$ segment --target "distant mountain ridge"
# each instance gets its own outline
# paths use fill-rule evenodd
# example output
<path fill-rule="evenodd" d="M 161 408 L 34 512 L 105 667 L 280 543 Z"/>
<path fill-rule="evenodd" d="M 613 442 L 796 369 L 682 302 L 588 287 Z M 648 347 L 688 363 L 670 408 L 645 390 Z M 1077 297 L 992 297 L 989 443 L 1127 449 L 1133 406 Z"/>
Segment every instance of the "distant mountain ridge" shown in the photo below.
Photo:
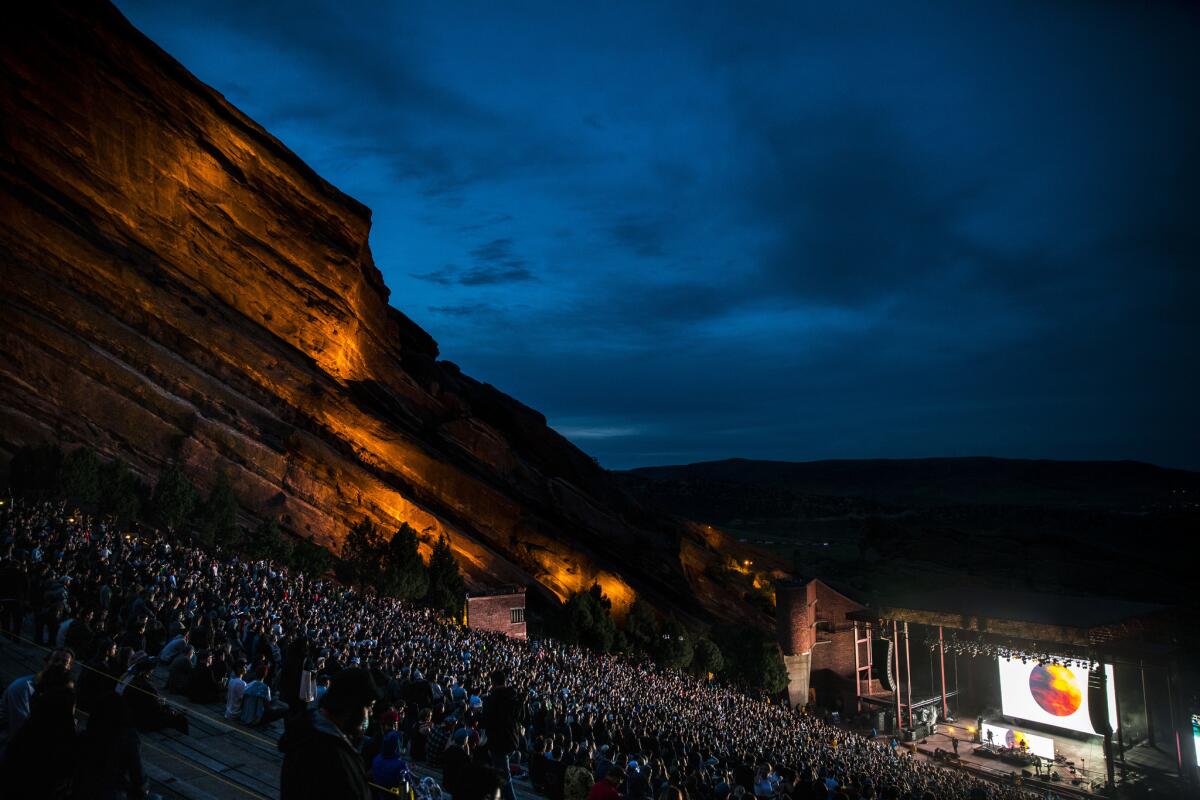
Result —
<path fill-rule="evenodd" d="M 795 575 L 838 581 L 865 597 L 885 597 L 911 590 L 914 575 L 952 591 L 970 592 L 983 588 L 1058 592 L 1193 605 L 1191 561 L 1170 555 L 1187 550 L 1200 530 L 1200 473 L 1130 461 L 1076 462 L 975 457 L 794 462 L 755 461 L 742 459 L 637 469 L 617 474 L 628 489 L 650 507 L 717 527 L 741 541 L 770 551 L 787 562 Z"/>
<path fill-rule="evenodd" d="M 828 460 L 797 462 L 738 459 L 638 468 L 621 473 L 626 479 L 645 478 L 661 481 L 706 481 L 759 486 L 817 496 L 855 497 L 874 502 L 912 504 L 981 503 L 1001 505 L 1040 505 L 1109 508 L 1130 505 L 1136 506 L 1200 502 L 1200 472 L 1161 467 L 1139 461 L 1071 461 L 967 457 L 905 459 Z"/>

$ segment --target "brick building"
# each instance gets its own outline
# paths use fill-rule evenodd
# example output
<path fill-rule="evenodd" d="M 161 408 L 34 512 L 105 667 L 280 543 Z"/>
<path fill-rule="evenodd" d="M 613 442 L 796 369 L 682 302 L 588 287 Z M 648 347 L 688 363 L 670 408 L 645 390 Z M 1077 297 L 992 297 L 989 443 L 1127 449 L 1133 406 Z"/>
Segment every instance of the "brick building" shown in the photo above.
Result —
<path fill-rule="evenodd" d="M 854 708 L 856 700 L 856 647 L 860 648 L 859 659 L 866 664 L 868 645 L 857 645 L 854 624 L 846 615 L 864 610 L 864 606 L 817 579 L 777 583 L 777 636 L 787 670 L 789 702 L 794 706 L 812 702 L 820 706 Z"/>
<path fill-rule="evenodd" d="M 526 591 L 524 587 L 505 587 L 500 589 L 483 592 L 468 593 L 466 598 L 465 621 L 468 627 L 476 629 L 500 632 L 515 638 L 525 639 L 527 634 L 525 618 L 526 608 Z"/>

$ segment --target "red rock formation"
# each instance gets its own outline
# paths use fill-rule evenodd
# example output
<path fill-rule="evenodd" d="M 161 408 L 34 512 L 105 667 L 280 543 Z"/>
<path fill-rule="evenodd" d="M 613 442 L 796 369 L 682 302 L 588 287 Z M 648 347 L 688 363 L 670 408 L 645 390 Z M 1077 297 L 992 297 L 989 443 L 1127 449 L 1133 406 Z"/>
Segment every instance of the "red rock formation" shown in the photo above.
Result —
<path fill-rule="evenodd" d="M 276 514 L 291 530 L 336 547 L 349 526 L 365 516 L 391 530 L 403 520 L 428 536 L 447 532 L 473 584 L 537 582 L 560 597 L 599 581 L 620 608 L 641 590 L 660 602 L 688 606 L 692 595 L 679 555 L 687 549 L 691 573 L 715 547 L 691 529 L 648 515 L 584 454 L 546 426 L 543 416 L 438 358 L 437 344 L 393 306 L 368 246 L 370 211 L 319 177 L 286 147 L 143 36 L 108 4 L 24 3 L 3 25 L 0 90 L 0 252 L 4 289 L 0 297 L 0 449 L 38 441 L 83 442 L 126 458 L 149 477 L 177 457 L 202 486 L 228 470 L 246 510 Z"/>

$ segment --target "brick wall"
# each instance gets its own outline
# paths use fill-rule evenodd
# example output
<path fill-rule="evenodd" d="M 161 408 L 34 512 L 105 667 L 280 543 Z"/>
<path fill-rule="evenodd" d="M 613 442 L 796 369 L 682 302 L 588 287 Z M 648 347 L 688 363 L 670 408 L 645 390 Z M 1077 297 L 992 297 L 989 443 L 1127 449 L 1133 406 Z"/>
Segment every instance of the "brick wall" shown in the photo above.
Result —
<path fill-rule="evenodd" d="M 816 617 L 819 622 L 817 636 L 820 642 L 814 647 L 813 657 L 814 685 L 817 690 L 819 704 L 834 706 L 840 697 L 845 708 L 853 710 L 855 695 L 855 637 L 853 623 L 845 617 L 849 612 L 861 610 L 864 606 L 833 590 L 819 581 L 814 581 L 816 598 Z M 864 648 L 860 655 L 865 664 L 866 653 Z"/>
<path fill-rule="evenodd" d="M 776 607 L 777 640 L 785 657 L 808 653 L 812 650 L 814 638 L 813 626 L 815 609 L 810 599 L 812 591 L 812 582 L 805 584 L 782 582 L 776 585 Z"/>
<path fill-rule="evenodd" d="M 834 707 L 840 697 L 847 710 L 854 708 L 855 690 L 855 637 L 852 622 L 846 618 L 847 613 L 863 609 L 862 605 L 842 595 L 818 580 L 811 580 L 805 583 L 782 583 L 777 586 L 777 637 L 785 657 L 811 652 L 809 685 L 815 690 L 817 703 Z M 865 647 L 862 656 L 865 665 Z"/>
<path fill-rule="evenodd" d="M 525 602 L 525 594 L 522 590 L 517 592 L 485 595 L 467 598 L 467 624 L 469 628 L 501 632 L 509 636 L 522 639 L 526 638 L 526 624 L 524 620 Z M 521 622 L 512 623 L 512 611 L 520 609 Z"/>

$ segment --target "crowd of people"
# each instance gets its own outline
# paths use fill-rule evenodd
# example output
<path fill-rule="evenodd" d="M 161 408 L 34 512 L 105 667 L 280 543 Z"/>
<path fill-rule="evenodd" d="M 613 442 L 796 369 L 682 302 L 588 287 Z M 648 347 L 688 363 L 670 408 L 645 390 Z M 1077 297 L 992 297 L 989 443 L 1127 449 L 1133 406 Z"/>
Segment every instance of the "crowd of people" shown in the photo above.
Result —
<path fill-rule="evenodd" d="M 119 528 L 111 521 L 71 512 L 64 504 L 7 502 L 0 517 L 0 628 L 11 638 L 30 638 L 50 651 L 43 670 L 9 684 L 0 703 L 0 778 L 12 797 L 144 797 L 138 733 L 167 729 L 188 731 L 188 717 L 163 698 L 162 691 L 220 707 L 232 725 L 261 726 L 283 719 L 281 795 L 289 798 L 381 798 L 398 789 L 416 794 L 447 793 L 456 800 L 515 800 L 514 776 L 526 775 L 535 790 L 555 800 L 896 800 L 1024 800 L 1033 794 L 1020 787 L 990 782 L 899 752 L 872 738 L 732 688 L 623 656 L 600 654 L 546 640 L 528 641 L 465 628 L 424 608 L 352 590 L 325 576 L 303 575 L 268 561 L 200 548 L 187 536 Z M 440 787 L 415 780 L 412 764 L 441 775 Z M 88 715 L 81 733 L 76 709 Z"/>

